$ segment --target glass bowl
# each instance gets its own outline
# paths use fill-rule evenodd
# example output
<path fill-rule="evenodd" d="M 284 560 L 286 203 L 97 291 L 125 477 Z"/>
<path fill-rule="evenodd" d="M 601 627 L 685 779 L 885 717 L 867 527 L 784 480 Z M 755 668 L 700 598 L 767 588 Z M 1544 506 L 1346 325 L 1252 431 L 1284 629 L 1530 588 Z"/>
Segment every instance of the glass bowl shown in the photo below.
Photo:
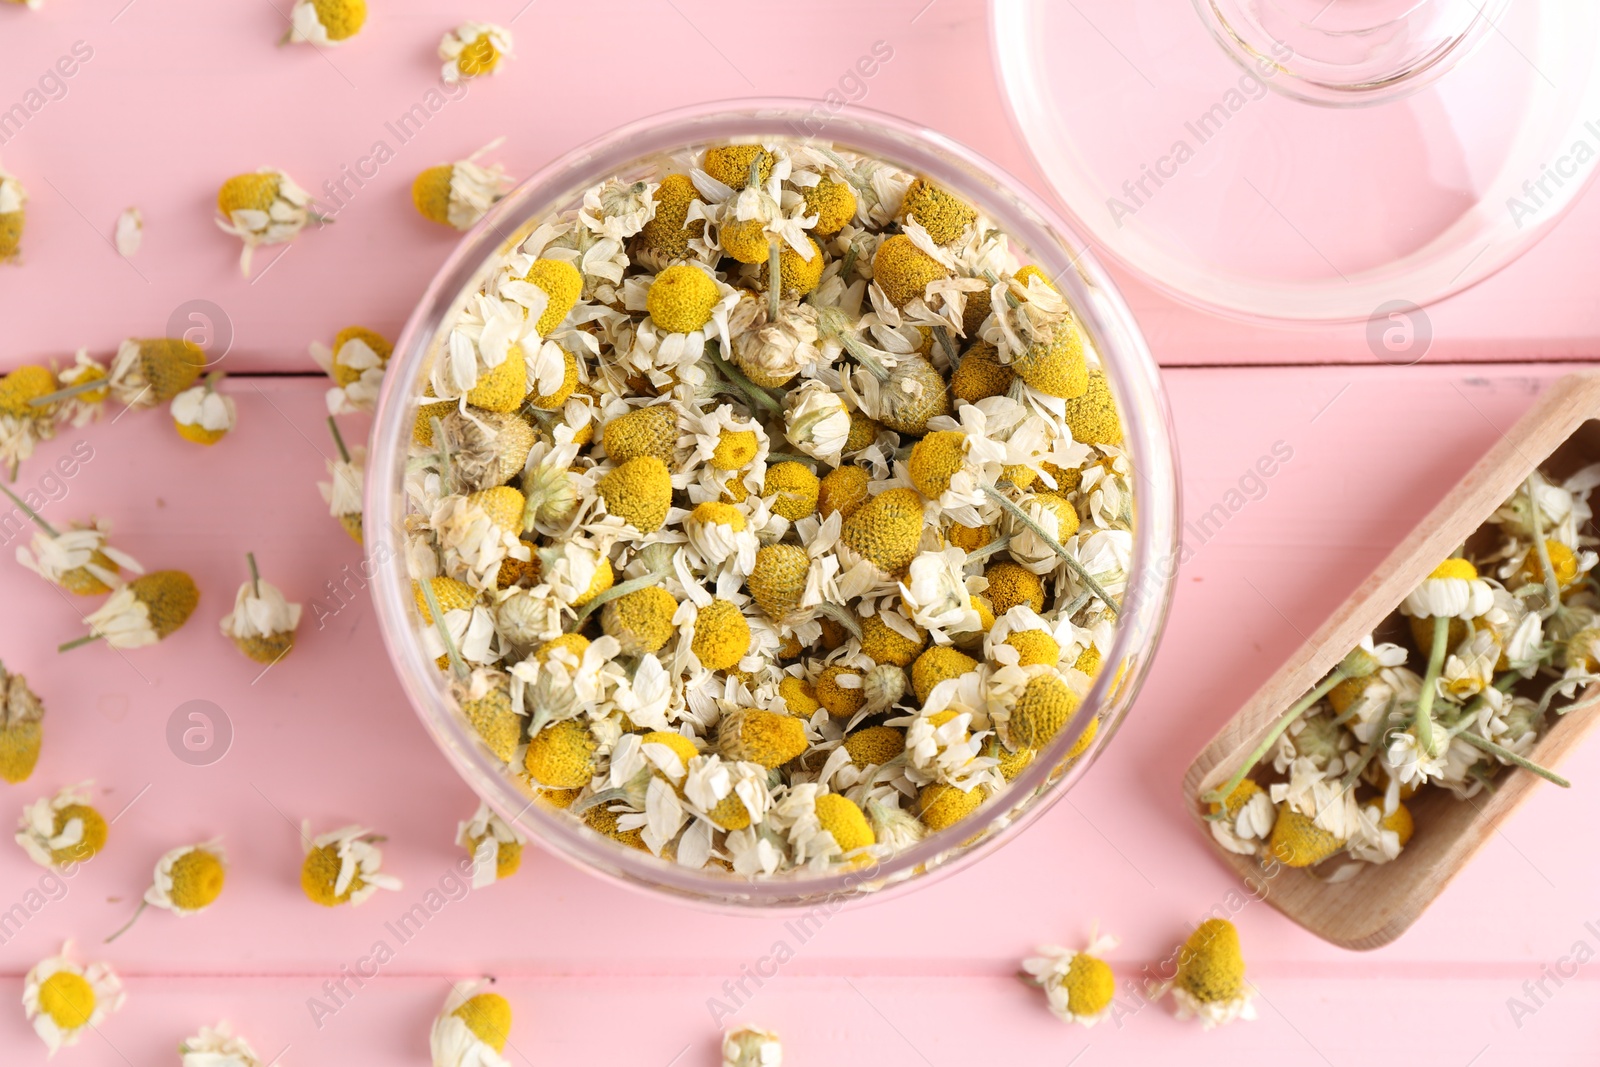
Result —
<path fill-rule="evenodd" d="M 920 883 L 970 862 L 1019 832 L 1076 782 L 1113 737 L 1139 689 L 1164 622 L 1177 555 L 1176 467 L 1168 412 L 1156 367 L 1126 306 L 1080 237 L 1012 177 L 966 148 L 910 122 L 854 109 L 829 112 L 805 101 L 762 100 L 679 110 L 623 126 L 555 160 L 500 201 L 463 241 L 432 281 L 394 348 L 377 408 L 366 476 L 365 542 L 380 628 L 403 687 L 435 742 L 471 787 L 532 842 L 587 870 L 618 882 L 709 905 L 734 908 L 795 907 Z M 1125 423 L 1126 448 L 1137 474 L 1132 564 L 1113 645 L 1080 708 L 1050 746 L 998 796 L 958 824 L 868 867 L 791 871 L 754 879 L 717 870 L 684 868 L 601 836 L 564 811 L 536 802 L 533 791 L 503 770 L 459 712 L 448 690 L 448 679 L 424 649 L 405 560 L 403 479 L 409 443 L 427 369 L 463 301 L 479 287 L 498 257 L 522 241 L 546 215 L 581 205 L 582 190 L 613 176 L 629 180 L 648 175 L 665 154 L 730 140 L 814 136 L 931 178 L 987 212 L 1064 291 L 1100 357 Z M 1097 717 L 1100 725 L 1089 749 L 1074 761 L 1065 756 Z"/>

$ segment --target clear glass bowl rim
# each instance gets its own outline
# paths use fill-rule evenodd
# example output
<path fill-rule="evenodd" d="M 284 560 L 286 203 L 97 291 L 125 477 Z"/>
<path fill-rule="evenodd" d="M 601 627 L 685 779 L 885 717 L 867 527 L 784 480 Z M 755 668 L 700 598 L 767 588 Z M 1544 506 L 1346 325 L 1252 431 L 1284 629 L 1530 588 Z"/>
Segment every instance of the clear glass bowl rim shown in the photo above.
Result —
<path fill-rule="evenodd" d="M 952 874 L 1012 838 L 1065 794 L 1106 746 L 1136 695 L 1165 621 L 1178 545 L 1177 461 L 1169 412 L 1155 363 L 1123 299 L 1078 232 L 1022 183 L 968 148 L 915 123 L 853 106 L 831 111 L 805 99 L 763 98 L 713 102 L 677 109 L 627 123 L 561 156 L 518 185 L 464 238 L 435 275 L 393 348 L 373 421 L 364 495 L 364 544 L 380 631 L 406 695 L 432 738 L 475 793 L 542 848 L 611 881 L 727 911 L 799 908 L 840 897 L 880 898 Z M 508 781 L 449 701 L 446 680 L 415 637 L 410 579 L 404 564 L 402 478 L 415 410 L 414 383 L 459 296 L 524 223 L 570 201 L 573 195 L 645 158 L 702 142 L 766 136 L 793 138 L 820 119 L 825 123 L 817 138 L 881 156 L 976 200 L 1062 287 L 1095 342 L 1123 415 L 1127 450 L 1139 480 L 1132 564 L 1113 648 L 1080 708 L 1048 749 L 1012 782 L 1004 801 L 873 866 L 868 873 L 858 870 L 747 881 L 680 867 L 571 826 L 563 815 L 530 801 Z M 1088 753 L 1037 796 L 1058 763 L 1105 703 L 1114 683 L 1123 715 L 1103 726 Z M 1026 798 L 1026 808 L 976 845 L 962 850 L 962 843 L 1013 813 Z M 1114 666 L 1125 663 L 1128 676 L 1118 679 Z M 935 859 L 936 868 L 911 874 Z"/>

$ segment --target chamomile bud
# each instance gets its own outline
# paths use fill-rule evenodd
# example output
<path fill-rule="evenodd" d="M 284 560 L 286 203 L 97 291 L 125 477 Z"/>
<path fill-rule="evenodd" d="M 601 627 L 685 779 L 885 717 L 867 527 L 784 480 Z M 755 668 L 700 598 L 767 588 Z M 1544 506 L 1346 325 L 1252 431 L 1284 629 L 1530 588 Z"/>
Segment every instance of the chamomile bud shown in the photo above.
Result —
<path fill-rule="evenodd" d="M 834 717 L 848 720 L 861 710 L 866 701 L 863 672 L 836 664 L 825 669 L 818 677 L 814 684 L 817 701 Z"/>
<path fill-rule="evenodd" d="M 0 263 L 15 261 L 19 255 L 25 220 L 26 191 L 18 179 L 0 168 Z"/>
<path fill-rule="evenodd" d="M 820 489 L 820 480 L 810 467 L 796 461 L 785 461 L 769 466 L 762 489 L 762 497 L 774 497 L 772 508 L 774 513 L 792 521 L 797 521 L 816 513 Z"/>
<path fill-rule="evenodd" d="M 43 703 L 31 689 L 22 675 L 7 672 L 4 665 L 0 663 L 0 778 L 13 784 L 25 781 L 32 773 L 39 757 L 42 743 L 42 720 L 45 710 Z"/>
<path fill-rule="evenodd" d="M 1314 866 L 1344 849 L 1346 842 L 1317 824 L 1312 818 L 1285 804 L 1279 811 L 1269 839 L 1269 847 L 1273 855 L 1286 866 L 1300 868 Z"/>
<path fill-rule="evenodd" d="M 690 333 L 704 327 L 710 320 L 721 295 L 713 278 L 705 270 L 690 264 L 673 264 L 657 274 L 647 293 L 647 310 L 655 326 L 664 333 Z"/>
<path fill-rule="evenodd" d="M 122 572 L 142 573 L 143 569 L 135 559 L 108 544 L 110 526 L 104 519 L 76 524 L 62 531 L 46 524 L 25 502 L 21 506 L 38 527 L 29 545 L 17 548 L 16 557 L 19 563 L 65 591 L 79 595 L 103 595 L 122 583 Z"/>
<path fill-rule="evenodd" d="M 860 641 L 861 652 L 879 664 L 887 664 L 903 668 L 911 666 L 926 644 L 926 631 L 913 623 L 900 619 L 916 636 L 908 636 L 885 620 L 884 613 L 880 612 L 860 620 L 862 633 Z"/>
<path fill-rule="evenodd" d="M 477 162 L 479 156 L 491 149 L 491 145 L 464 160 L 430 167 L 418 174 L 412 184 L 412 200 L 417 211 L 424 219 L 462 231 L 469 230 L 504 196 L 511 183 L 509 175 L 499 163 L 484 165 Z"/>
<path fill-rule="evenodd" d="M 363 28 L 367 15 L 367 0 L 297 0 L 290 13 L 291 28 L 281 43 L 308 43 L 320 46 L 335 46 L 353 37 Z"/>
<path fill-rule="evenodd" d="M 956 431 L 936 431 L 926 435 L 914 445 L 907 461 L 907 470 L 912 483 L 923 496 L 935 501 L 949 489 L 953 478 L 965 465 L 966 434 Z"/>
<path fill-rule="evenodd" d="M 216 386 L 221 377 L 220 373 L 209 377 L 205 382 L 184 391 L 173 398 L 170 408 L 174 425 L 179 435 L 185 439 L 201 445 L 214 445 L 237 425 L 237 409 L 232 398 L 217 391 Z"/>
<path fill-rule="evenodd" d="M 115 591 L 103 605 L 84 619 L 91 631 L 87 636 L 68 643 L 63 649 L 103 638 L 113 648 L 130 649 L 155 644 L 177 630 L 186 622 L 198 603 L 199 591 L 192 578 L 183 571 L 163 570 L 143 575 Z"/>
<path fill-rule="evenodd" d="M 1045 669 L 1031 677 L 1011 710 L 1008 726 L 1011 741 L 1018 746 L 1029 748 L 1043 747 L 1060 732 L 1080 703 L 1079 698 L 1059 675 L 1052 669 Z"/>
<path fill-rule="evenodd" d="M 930 831 L 939 831 L 953 826 L 977 810 L 987 798 L 986 788 L 978 784 L 967 789 L 941 782 L 934 782 L 922 787 L 918 794 L 916 807 L 918 816 Z"/>
<path fill-rule="evenodd" d="M 562 259 L 540 258 L 534 262 L 521 280 L 542 291 L 546 297 L 546 305 L 535 325 L 536 332 L 542 337 L 548 337 L 566 318 L 583 293 L 583 276 L 572 263 Z"/>
<path fill-rule="evenodd" d="M 218 193 L 218 227 L 242 240 L 241 271 L 249 277 L 253 249 L 259 246 L 282 244 L 294 240 L 313 217 L 322 220 L 310 210 L 311 197 L 284 172 L 273 168 L 262 168 L 256 172 L 237 175 L 224 182 Z M 360 4 L 364 13 L 364 0 L 320 0 L 324 3 Z M 314 8 L 322 5 L 302 0 L 304 6 Z"/>
<path fill-rule="evenodd" d="M 901 307 L 915 299 L 922 298 L 929 284 L 949 277 L 951 272 L 945 266 L 922 250 L 906 234 L 894 234 L 880 244 L 873 260 L 873 280 L 896 307 Z"/>
<path fill-rule="evenodd" d="M 15 835 L 16 842 L 33 861 L 43 867 L 59 870 L 91 859 L 104 847 L 108 834 L 108 824 L 104 816 L 90 803 L 93 781 L 88 781 L 62 789 L 52 797 L 41 798 L 24 808 Z"/>
<path fill-rule="evenodd" d="M 302 890 L 311 902 L 327 907 L 362 904 L 380 889 L 394 891 L 401 888 L 400 880 L 381 871 L 382 853 L 379 844 L 385 839 L 358 825 L 352 825 L 311 838 L 308 820 L 302 824 L 302 837 L 306 850 L 300 877 Z"/>
<path fill-rule="evenodd" d="M 941 245 L 949 244 L 962 236 L 977 218 L 976 210 L 946 190 L 925 178 L 917 178 L 907 189 L 902 202 L 900 217 L 902 221 L 913 220 L 923 227 L 934 242 Z"/>
<path fill-rule="evenodd" d="M 870 713 L 885 711 L 899 702 L 904 696 L 908 688 L 908 679 L 904 669 L 890 664 L 878 664 L 867 671 L 862 680 L 862 691 L 864 698 L 863 709 Z"/>
<path fill-rule="evenodd" d="M 457 683 L 455 695 L 462 715 L 473 727 L 480 738 L 494 755 L 505 763 L 513 759 L 522 735 L 523 717 L 515 712 L 505 677 L 489 671 L 473 671 L 465 681 Z"/>
<path fill-rule="evenodd" d="M 109 388 L 115 397 L 130 408 L 146 408 L 170 401 L 197 381 L 206 363 L 206 354 L 198 345 L 183 339 L 160 338 L 156 339 L 129 339 L 122 342 L 110 368 Z"/>
<path fill-rule="evenodd" d="M 670 472 L 662 461 L 652 456 L 641 456 L 624 462 L 600 479 L 597 490 L 610 514 L 620 517 L 642 533 L 651 533 L 663 525 L 671 503 L 672 489 Z"/>
<path fill-rule="evenodd" d="M 178 1045 L 181 1067 L 273 1067 L 261 1058 L 247 1040 L 234 1034 L 226 1021 L 221 1021 L 214 1027 L 201 1026 L 197 1034 L 186 1038 Z"/>
<path fill-rule="evenodd" d="M 1206 1029 L 1238 1019 L 1254 1020 L 1253 990 L 1244 979 L 1245 968 L 1236 927 L 1229 920 L 1213 918 L 1202 923 L 1187 939 L 1179 956 L 1178 972 L 1171 988 L 1181 1018 L 1198 1017 Z"/>
<path fill-rule="evenodd" d="M 295 633 L 302 613 L 301 605 L 287 602 L 279 588 L 260 579 L 253 553 L 248 558 L 252 578 L 242 584 L 236 594 L 233 611 L 221 620 L 221 630 L 247 657 L 259 663 L 274 664 L 293 649 Z"/>
<path fill-rule="evenodd" d="M 512 58 L 513 40 L 509 30 L 490 23 L 468 21 L 443 35 L 438 50 L 439 58 L 443 60 L 442 79 L 446 84 L 456 84 L 465 80 L 496 74 L 503 59 Z"/>
<path fill-rule="evenodd" d="M 861 364 L 872 376 L 863 392 L 863 407 L 887 428 L 903 434 L 920 435 L 926 432 L 931 419 L 952 414 L 950 395 L 942 375 L 922 356 L 910 355 L 897 357 L 894 367 L 889 368 L 875 361 Z"/>
<path fill-rule="evenodd" d="M 976 404 L 983 399 L 1005 395 L 1010 389 L 1016 375 L 1012 366 L 1000 362 L 995 347 L 987 342 L 977 341 L 963 356 L 960 364 L 952 374 L 950 381 L 950 392 L 956 399 L 969 404 Z M 1075 430 L 1073 439 L 1078 440 Z"/>
<path fill-rule="evenodd" d="M 798 714 L 786 714 L 745 707 L 737 707 L 724 715 L 718 727 L 716 747 L 718 752 L 726 759 L 750 762 L 769 768 L 780 767 L 805 752 L 809 745 L 804 721 Z"/>
<path fill-rule="evenodd" d="M 484 991 L 486 981 L 454 985 L 431 1029 L 430 1042 L 433 1067 L 487 1067 L 505 1062 L 502 1055 L 509 1038 L 513 1014 L 509 1002 L 498 993 Z"/>
<path fill-rule="evenodd" d="M 984 572 L 989 584 L 986 595 L 996 615 L 1003 615 L 1014 607 L 1024 605 L 1036 612 L 1044 611 L 1045 592 L 1042 579 L 1031 571 L 1014 562 L 1004 561 L 992 565 Z"/>
<path fill-rule="evenodd" d="M 827 463 L 838 464 L 851 429 L 849 410 L 843 399 L 821 382 L 814 379 L 807 379 L 796 389 L 791 389 L 785 397 L 784 423 L 786 440 L 801 452 Z"/>

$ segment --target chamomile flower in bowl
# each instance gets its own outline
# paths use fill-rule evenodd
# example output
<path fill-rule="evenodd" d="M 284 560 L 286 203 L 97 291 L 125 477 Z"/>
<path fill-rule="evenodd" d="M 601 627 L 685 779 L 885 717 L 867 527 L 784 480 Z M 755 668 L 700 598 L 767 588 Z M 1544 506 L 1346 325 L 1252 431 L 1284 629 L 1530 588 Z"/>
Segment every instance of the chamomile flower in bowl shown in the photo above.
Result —
<path fill-rule="evenodd" d="M 99 1028 L 111 1014 L 120 1009 L 125 999 L 125 993 L 120 979 L 107 963 L 81 964 L 72 958 L 72 943 L 67 941 L 58 955 L 46 958 L 29 970 L 24 979 L 22 1002 L 28 1020 L 52 1056 L 62 1048 L 76 1044 L 86 1030 Z"/>
<path fill-rule="evenodd" d="M 990 165 L 944 139 L 880 115 L 835 115 L 825 139 L 795 136 L 804 114 L 781 102 L 703 109 L 631 125 L 561 160 L 486 210 L 398 340 L 383 375 L 363 500 L 370 553 L 405 565 L 383 568 L 373 587 L 386 640 L 409 694 L 442 750 L 516 838 L 495 832 L 481 811 L 461 840 L 486 858 L 524 838 L 625 883 L 728 906 L 781 907 L 919 883 L 977 857 L 1020 830 L 1077 781 L 1116 733 L 1161 631 L 1176 527 L 1171 447 L 1155 369 L 1121 301 L 1077 237 Z"/>

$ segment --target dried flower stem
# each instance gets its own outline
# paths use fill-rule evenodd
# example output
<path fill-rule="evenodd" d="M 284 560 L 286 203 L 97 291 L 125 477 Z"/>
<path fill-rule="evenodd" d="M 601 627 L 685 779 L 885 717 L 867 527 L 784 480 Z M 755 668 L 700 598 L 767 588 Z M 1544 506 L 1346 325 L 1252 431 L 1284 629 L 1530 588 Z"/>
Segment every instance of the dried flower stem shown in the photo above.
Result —
<path fill-rule="evenodd" d="M 433 589 L 431 580 L 423 580 L 419 584 L 431 617 L 435 626 L 443 641 L 452 670 L 458 680 L 466 681 L 470 674 L 463 661 L 446 624 L 435 593 Z"/>
<path fill-rule="evenodd" d="M 1463 732 L 1456 735 L 1471 745 L 1491 754 L 1504 761 L 1529 771 L 1564 788 L 1569 788 L 1571 784 L 1568 780 L 1541 766 L 1479 735 L 1469 732 Z"/>
<path fill-rule="evenodd" d="M 750 401 L 775 413 L 783 411 L 783 404 L 764 389 L 752 382 L 737 368 L 721 356 L 719 342 L 711 341 L 706 346 L 705 353 L 725 379 L 747 397 Z"/>
<path fill-rule="evenodd" d="M 144 912 L 148 905 L 148 901 L 142 900 L 141 901 L 133 916 L 120 928 L 109 936 L 105 938 L 103 943 L 109 944 L 118 938 L 132 927 Z"/>
<path fill-rule="evenodd" d="M 252 589 L 255 597 L 260 598 L 260 582 L 258 566 L 255 558 L 253 552 L 247 552 L 247 560 L 251 576 Z"/>
<path fill-rule="evenodd" d="M 1435 616 L 1434 621 L 1432 643 L 1429 660 L 1416 706 L 1414 721 L 1418 743 L 1430 757 L 1437 757 L 1442 749 L 1433 732 L 1432 707 L 1436 694 L 1437 684 L 1447 649 L 1448 628 L 1450 620 L 1449 616 Z"/>
<path fill-rule="evenodd" d="M 1544 537 L 1542 517 L 1536 497 L 1534 481 L 1531 477 L 1525 484 L 1530 506 L 1530 523 L 1532 527 L 1534 548 L 1540 561 L 1547 597 L 1547 606 L 1540 611 L 1540 619 L 1547 619 L 1561 608 L 1560 590 Z"/>
<path fill-rule="evenodd" d="M 1323 681 L 1283 714 L 1230 779 L 1222 786 L 1203 795 L 1201 799 L 1208 802 L 1223 803 L 1291 725 L 1346 677 L 1342 664 L 1332 671 Z"/>
<path fill-rule="evenodd" d="M 108 388 L 107 379 L 103 378 L 90 378 L 61 388 L 46 395 L 30 399 L 28 403 L 32 407 L 46 407 L 60 401 L 82 393 L 104 388 Z"/>
<path fill-rule="evenodd" d="M 52 537 L 59 537 L 58 531 L 32 508 L 28 505 L 9 488 L 0 484 L 0 490 L 37 525 L 47 534 Z"/>
<path fill-rule="evenodd" d="M 1070 554 L 1065 547 L 1029 516 L 1024 510 L 995 487 L 984 485 L 983 490 L 1015 519 L 1036 536 L 1046 543 L 1068 566 L 1095 597 L 1104 603 L 1114 616 L 1120 616 L 1120 607 L 1087 571 L 1083 564 Z"/>
<path fill-rule="evenodd" d="M 334 417 L 330 415 L 326 420 L 340 456 L 343 462 L 351 463 L 351 455 L 345 444 Z"/>

